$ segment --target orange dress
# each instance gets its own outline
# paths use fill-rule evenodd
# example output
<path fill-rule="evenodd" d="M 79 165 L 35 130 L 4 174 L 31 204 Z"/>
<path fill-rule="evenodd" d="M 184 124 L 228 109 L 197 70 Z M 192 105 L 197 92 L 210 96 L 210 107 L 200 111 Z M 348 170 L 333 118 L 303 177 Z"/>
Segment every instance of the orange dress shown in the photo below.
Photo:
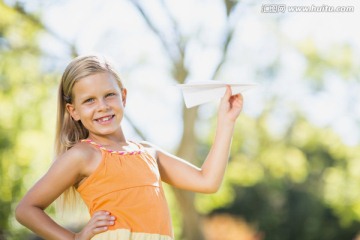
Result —
<path fill-rule="evenodd" d="M 97 168 L 77 189 L 88 208 L 91 216 L 98 210 L 106 210 L 116 217 L 115 224 L 109 227 L 108 231 L 96 235 L 91 239 L 96 240 L 156 240 L 169 240 L 173 239 L 173 233 L 170 215 L 167 203 L 161 183 L 160 174 L 158 168 L 157 161 L 138 144 L 139 150 L 132 152 L 108 150 L 92 141 L 87 139 L 82 141 L 98 146 L 102 153 L 102 158 L 101 162 Z"/>

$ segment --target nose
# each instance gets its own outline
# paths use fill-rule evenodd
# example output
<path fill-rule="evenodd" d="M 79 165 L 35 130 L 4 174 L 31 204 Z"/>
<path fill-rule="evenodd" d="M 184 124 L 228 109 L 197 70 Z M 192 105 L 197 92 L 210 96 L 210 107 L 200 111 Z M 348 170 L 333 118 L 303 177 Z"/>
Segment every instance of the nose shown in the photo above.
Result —
<path fill-rule="evenodd" d="M 103 99 L 99 101 L 99 104 L 98 109 L 101 111 L 107 111 L 111 108 L 110 107 L 106 101 L 107 100 Z"/>

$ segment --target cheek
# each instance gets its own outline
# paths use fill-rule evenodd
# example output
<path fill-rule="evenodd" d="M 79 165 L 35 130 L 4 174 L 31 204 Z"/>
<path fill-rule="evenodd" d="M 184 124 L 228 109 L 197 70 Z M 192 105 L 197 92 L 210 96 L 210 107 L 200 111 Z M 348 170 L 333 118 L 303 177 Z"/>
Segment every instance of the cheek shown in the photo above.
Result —
<path fill-rule="evenodd" d="M 93 113 L 94 112 L 92 108 L 88 107 L 84 108 L 81 108 L 79 112 L 79 114 L 80 118 L 91 117 Z"/>
<path fill-rule="evenodd" d="M 121 100 L 123 99 L 114 99 L 108 102 L 108 104 L 112 106 L 114 108 L 123 108 L 124 104 L 125 103 Z"/>

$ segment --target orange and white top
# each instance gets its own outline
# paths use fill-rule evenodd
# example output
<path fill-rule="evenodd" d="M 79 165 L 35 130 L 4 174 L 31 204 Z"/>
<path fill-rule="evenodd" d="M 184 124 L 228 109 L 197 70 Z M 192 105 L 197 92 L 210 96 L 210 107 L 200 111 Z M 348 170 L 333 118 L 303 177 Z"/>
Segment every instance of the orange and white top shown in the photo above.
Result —
<path fill-rule="evenodd" d="M 109 212 L 116 217 L 115 224 L 109 227 L 108 231 L 96 235 L 91 239 L 98 240 L 121 240 L 125 239 L 138 240 L 169 240 L 173 239 L 173 233 L 170 215 L 167 203 L 162 186 L 159 172 L 157 162 L 141 145 L 136 144 L 139 149 L 133 152 L 121 151 L 111 151 L 88 139 L 83 140 L 99 148 L 102 153 L 102 159 L 99 165 L 96 169 L 77 189 L 88 208 L 91 215 L 98 210 L 104 210 Z"/>

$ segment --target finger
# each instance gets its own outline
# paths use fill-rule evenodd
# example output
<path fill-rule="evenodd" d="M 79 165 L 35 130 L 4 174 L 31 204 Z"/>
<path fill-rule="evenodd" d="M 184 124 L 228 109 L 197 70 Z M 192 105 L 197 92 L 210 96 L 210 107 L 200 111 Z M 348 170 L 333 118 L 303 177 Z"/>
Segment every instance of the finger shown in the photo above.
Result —
<path fill-rule="evenodd" d="M 92 231 L 93 234 L 98 234 L 106 231 L 109 230 L 109 226 L 111 226 L 115 224 L 115 222 L 113 221 L 108 221 L 102 220 L 104 221 L 100 221 L 96 222 L 95 226 L 93 226 Z"/>
<path fill-rule="evenodd" d="M 242 94 L 238 93 L 240 94 L 238 94 L 231 96 L 231 99 L 232 103 L 237 104 L 242 104 L 243 100 L 243 98 Z"/>
<path fill-rule="evenodd" d="M 105 219 L 111 220 L 115 220 L 116 218 L 115 216 L 111 215 L 111 213 L 107 211 L 98 211 L 93 214 L 92 219 L 99 220 L 107 220 Z"/>
<path fill-rule="evenodd" d="M 107 231 L 109 228 L 111 226 L 115 224 L 115 221 L 113 220 L 110 221 L 106 220 L 100 220 L 102 221 L 97 221 L 93 223 L 91 223 L 87 226 L 89 234 L 91 234 L 93 236 L 100 233 Z"/>
<path fill-rule="evenodd" d="M 94 227 L 99 228 L 104 227 L 111 226 L 115 224 L 115 221 L 113 220 L 100 220 L 102 221 L 97 221 L 94 225 Z"/>
<path fill-rule="evenodd" d="M 105 213 L 97 213 L 95 214 L 94 212 L 94 214 L 91 219 L 90 219 L 88 224 L 94 226 L 98 226 L 98 223 L 102 221 L 107 221 L 107 222 L 111 221 L 115 221 L 116 219 L 116 217 L 112 215 L 109 215 Z"/>
<path fill-rule="evenodd" d="M 98 210 L 100 211 L 96 211 L 93 215 L 94 216 L 106 215 L 110 215 L 110 212 L 102 210 Z"/>
<path fill-rule="evenodd" d="M 99 227 L 92 229 L 92 234 L 94 235 L 104 232 L 108 230 L 108 227 L 106 226 L 102 226 L 100 227 Z"/>
<path fill-rule="evenodd" d="M 243 105 L 243 98 L 241 94 L 237 94 L 237 95 L 232 96 L 230 100 L 231 107 L 233 108 L 237 108 L 242 109 Z"/>
<path fill-rule="evenodd" d="M 224 94 L 223 99 L 227 101 L 231 97 L 232 93 L 231 88 L 229 85 L 226 85 L 226 90 Z"/>
<path fill-rule="evenodd" d="M 226 85 L 225 93 L 224 94 L 221 99 L 222 101 L 226 101 L 227 102 L 231 96 L 231 89 L 229 85 Z"/>
<path fill-rule="evenodd" d="M 114 225 L 116 220 L 113 218 L 111 219 L 101 219 L 101 220 L 99 219 L 95 221 L 90 223 L 89 226 L 90 228 L 94 228 L 105 227 Z"/>
<path fill-rule="evenodd" d="M 98 216 L 94 216 L 91 218 L 95 221 L 106 220 L 115 220 L 116 218 L 115 216 L 111 215 L 96 215 Z"/>

